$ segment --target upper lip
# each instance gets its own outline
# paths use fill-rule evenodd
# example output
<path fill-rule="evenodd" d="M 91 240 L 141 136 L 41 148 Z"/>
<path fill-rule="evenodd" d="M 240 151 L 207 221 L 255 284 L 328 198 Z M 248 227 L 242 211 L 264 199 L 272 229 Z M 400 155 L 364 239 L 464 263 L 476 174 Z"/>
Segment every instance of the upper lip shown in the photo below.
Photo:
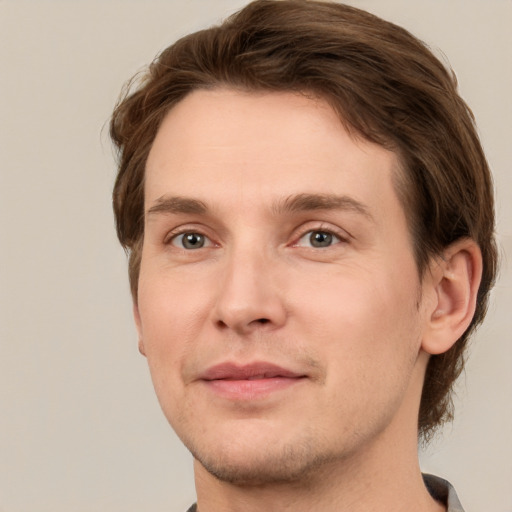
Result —
<path fill-rule="evenodd" d="M 200 375 L 200 379 L 209 381 L 216 380 L 245 380 L 282 377 L 287 378 L 296 378 L 305 377 L 304 374 L 298 373 L 267 362 L 259 362 L 243 365 L 227 362 L 212 366 Z"/>

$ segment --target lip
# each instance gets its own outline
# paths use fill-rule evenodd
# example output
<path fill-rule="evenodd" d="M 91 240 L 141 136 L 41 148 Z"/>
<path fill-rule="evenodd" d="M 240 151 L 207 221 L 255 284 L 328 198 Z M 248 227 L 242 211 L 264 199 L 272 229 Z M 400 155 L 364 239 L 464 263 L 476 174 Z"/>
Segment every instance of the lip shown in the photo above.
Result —
<path fill-rule="evenodd" d="M 277 392 L 298 384 L 308 376 L 267 362 L 257 362 L 246 365 L 239 365 L 232 363 L 224 363 L 210 367 L 198 378 L 216 395 L 232 400 L 253 400 L 266 397 Z"/>
<path fill-rule="evenodd" d="M 298 378 L 306 376 L 267 362 L 256 362 L 245 365 L 238 365 L 234 363 L 222 363 L 208 368 L 205 372 L 200 375 L 200 379 L 208 381 L 219 380 L 253 380 L 265 378 L 265 379 L 281 377 L 288 378 Z"/>

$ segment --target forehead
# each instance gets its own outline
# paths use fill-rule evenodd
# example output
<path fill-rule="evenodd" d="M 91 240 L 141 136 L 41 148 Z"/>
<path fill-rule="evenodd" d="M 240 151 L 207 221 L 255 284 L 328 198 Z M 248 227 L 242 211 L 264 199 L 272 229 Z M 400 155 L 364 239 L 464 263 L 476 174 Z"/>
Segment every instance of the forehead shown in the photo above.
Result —
<path fill-rule="evenodd" d="M 386 197 L 387 201 L 396 199 L 392 184 L 392 176 L 398 166 L 396 155 L 382 147 L 355 137 L 347 132 L 335 111 L 324 101 L 289 92 L 252 93 L 223 89 L 195 91 L 175 106 L 166 116 L 158 132 L 148 158 L 146 169 L 145 198 L 147 206 L 165 194 L 182 195 L 224 205 L 236 198 L 246 204 L 274 202 L 287 195 L 304 193 L 333 194 L 348 194 L 360 203 L 366 202 L 371 198 Z M 379 208 L 390 207 L 382 200 Z"/>

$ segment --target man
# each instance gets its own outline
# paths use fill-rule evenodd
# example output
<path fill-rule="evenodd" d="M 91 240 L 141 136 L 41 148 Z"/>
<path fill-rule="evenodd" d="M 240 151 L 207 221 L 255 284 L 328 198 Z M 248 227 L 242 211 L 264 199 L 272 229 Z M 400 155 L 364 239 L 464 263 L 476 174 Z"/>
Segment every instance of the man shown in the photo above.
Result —
<path fill-rule="evenodd" d="M 455 80 L 423 44 L 401 28 L 344 4 L 294 0 L 253 2 L 222 25 L 184 37 L 158 56 L 138 88 L 125 96 L 114 112 L 110 131 L 119 151 L 119 171 L 113 195 L 119 240 L 130 252 L 129 269 L 140 352 L 147 357 L 155 389 L 166 417 L 194 457 L 198 511 L 353 511 L 462 511 L 454 490 L 446 481 L 420 473 L 417 455 L 418 435 L 426 439 L 452 415 L 449 391 L 463 367 L 463 352 L 471 331 L 482 321 L 496 268 L 492 182 L 469 110 L 456 91 Z"/>

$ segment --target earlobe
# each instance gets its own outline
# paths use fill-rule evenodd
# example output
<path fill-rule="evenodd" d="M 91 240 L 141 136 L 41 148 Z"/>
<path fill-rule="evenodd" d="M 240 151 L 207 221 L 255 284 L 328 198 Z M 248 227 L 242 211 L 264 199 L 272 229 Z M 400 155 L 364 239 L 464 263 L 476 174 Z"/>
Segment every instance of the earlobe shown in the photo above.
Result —
<path fill-rule="evenodd" d="M 138 335 L 138 348 L 140 353 L 144 356 L 146 356 L 142 333 L 142 328 L 140 314 L 137 302 L 133 301 L 133 314 L 136 327 Z"/>
<path fill-rule="evenodd" d="M 482 272 L 482 259 L 481 252 L 477 244 L 472 239 L 462 239 L 451 245 L 444 251 L 443 255 L 432 263 L 430 276 L 435 298 L 434 306 L 428 314 L 428 325 L 422 341 L 422 349 L 432 355 L 446 352 L 462 335 L 471 323 L 475 311 L 478 289 L 480 284 Z"/>

